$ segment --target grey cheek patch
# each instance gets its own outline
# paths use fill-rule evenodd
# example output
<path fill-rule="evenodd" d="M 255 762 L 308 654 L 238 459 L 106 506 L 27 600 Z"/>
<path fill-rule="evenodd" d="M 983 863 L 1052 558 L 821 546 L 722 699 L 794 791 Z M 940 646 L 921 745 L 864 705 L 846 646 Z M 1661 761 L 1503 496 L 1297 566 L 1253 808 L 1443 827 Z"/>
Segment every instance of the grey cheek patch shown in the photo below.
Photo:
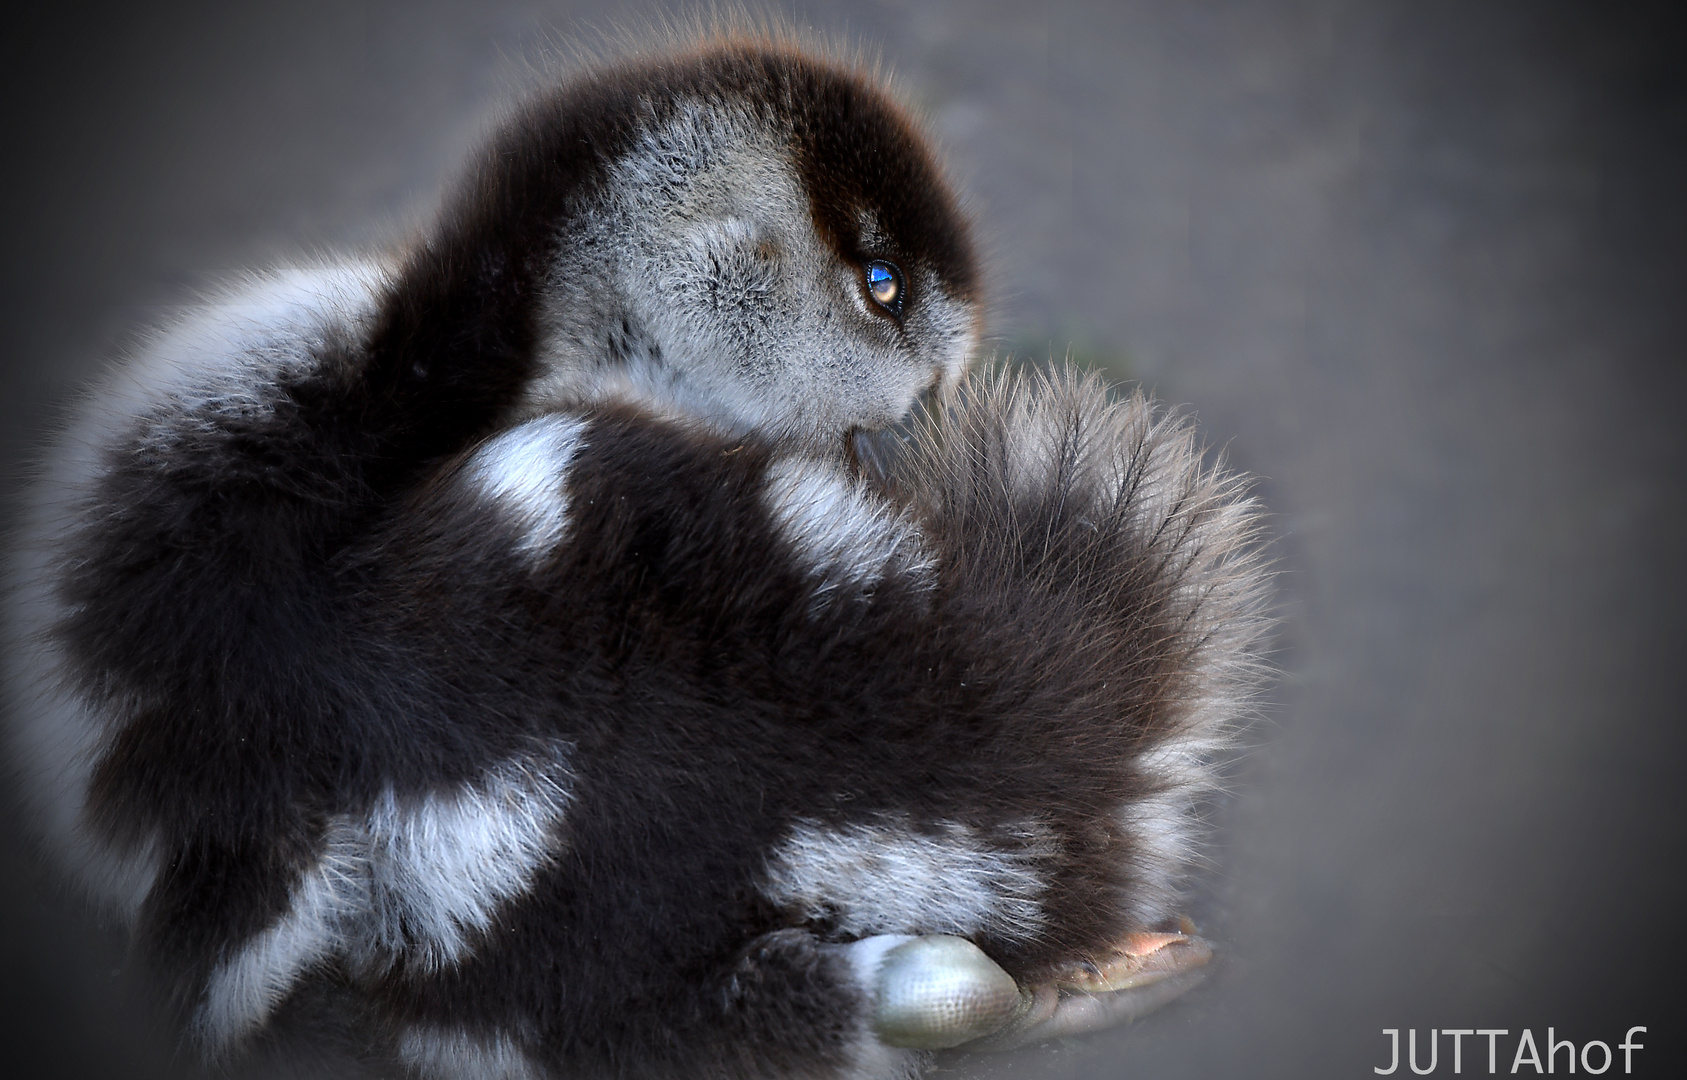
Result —
<path fill-rule="evenodd" d="M 879 428 L 899 421 L 932 383 L 954 384 L 971 356 L 976 309 L 923 286 L 916 290 L 931 302 L 898 328 L 866 296 L 862 266 L 844 265 L 815 229 L 811 207 L 782 138 L 754 117 L 685 102 L 660 126 L 643 133 L 625 157 L 614 162 L 602 201 L 577 226 L 590 243 L 568 244 L 551 276 L 556 288 L 541 319 L 544 371 L 526 393 L 529 411 L 629 400 L 660 416 L 678 415 L 709 424 L 732 438 L 751 434 L 812 449 L 834 448 L 851 427 Z"/>

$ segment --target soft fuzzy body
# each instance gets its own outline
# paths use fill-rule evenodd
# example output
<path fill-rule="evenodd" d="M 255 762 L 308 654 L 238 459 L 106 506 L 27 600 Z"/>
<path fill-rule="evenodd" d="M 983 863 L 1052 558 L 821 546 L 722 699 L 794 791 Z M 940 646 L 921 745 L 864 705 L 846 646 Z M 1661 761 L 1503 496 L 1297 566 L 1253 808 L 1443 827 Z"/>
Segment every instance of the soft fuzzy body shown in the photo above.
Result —
<path fill-rule="evenodd" d="M 885 934 L 951 934 L 972 940 L 1024 985 L 1172 916 L 1211 762 L 1253 686 L 1261 584 L 1252 513 L 1235 480 L 1205 466 L 1190 429 L 1082 379 L 973 379 L 880 477 L 856 470 L 838 450 L 849 432 L 894 421 L 929 386 L 954 386 L 973 336 L 974 271 L 947 198 L 919 153 L 850 154 L 907 137 L 851 82 L 793 53 L 737 48 L 601 74 L 535 104 L 501 137 L 433 238 L 397 260 L 259 276 L 166 332 L 92 396 L 44 480 L 12 568 L 11 740 L 49 841 L 92 892 L 122 913 L 188 1038 L 212 1059 L 236 1054 L 284 1016 L 329 1001 L 366 1054 L 438 1078 L 578 1076 L 893 1077 L 917 1071 L 921 1056 L 877 1041 L 857 944 Z M 879 254 L 897 258 L 913 301 L 894 321 L 848 323 L 828 277 Z M 724 302 L 706 286 L 724 265 L 739 292 Z M 625 276 L 615 289 L 581 287 L 585 273 Z"/>

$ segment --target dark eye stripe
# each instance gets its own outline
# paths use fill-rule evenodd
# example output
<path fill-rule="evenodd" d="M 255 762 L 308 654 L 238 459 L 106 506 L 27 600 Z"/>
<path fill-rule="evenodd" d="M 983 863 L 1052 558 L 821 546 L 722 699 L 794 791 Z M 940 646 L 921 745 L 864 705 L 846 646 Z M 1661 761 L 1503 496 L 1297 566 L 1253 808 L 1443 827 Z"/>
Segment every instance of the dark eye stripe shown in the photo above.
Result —
<path fill-rule="evenodd" d="M 900 314 L 904 291 L 900 272 L 894 264 L 879 259 L 867 264 L 865 271 L 867 284 L 869 293 L 878 304 L 893 314 Z"/>

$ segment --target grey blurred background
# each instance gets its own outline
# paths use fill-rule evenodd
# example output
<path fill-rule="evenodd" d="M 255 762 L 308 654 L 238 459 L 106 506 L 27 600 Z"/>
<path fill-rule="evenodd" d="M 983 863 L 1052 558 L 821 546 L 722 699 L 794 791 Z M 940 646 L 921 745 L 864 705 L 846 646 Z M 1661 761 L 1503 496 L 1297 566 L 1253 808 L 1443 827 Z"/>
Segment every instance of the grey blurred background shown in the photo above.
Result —
<path fill-rule="evenodd" d="M 1281 562 L 1280 682 L 1214 813 L 1215 843 L 1191 911 L 1224 951 L 1212 979 L 1185 999 L 1135 1025 L 1087 1040 L 944 1066 L 949 1077 L 1366 1076 L 1388 1060 L 1381 1028 L 1503 1028 L 1502 1072 L 1520 1029 L 1616 1044 L 1630 1025 L 1648 1025 L 1635 1074 L 1664 1075 L 1681 1042 L 1683 771 L 1682 369 L 1687 347 L 1687 43 L 1664 7 L 1518 2 L 1029 4 L 862 1 L 782 6 L 789 19 L 878 48 L 941 141 L 994 259 L 994 345 L 1017 355 L 1074 354 L 1190 406 L 1232 462 L 1259 475 Z M 54 414 L 100 362 L 195 289 L 243 266 L 390 239 L 423 221 L 465 152 L 551 41 L 575 41 L 662 10 L 648 5 L 500 2 L 465 5 L 338 1 L 256 9 L 154 4 L 13 12 L 3 33 L 5 183 L 0 450 L 8 497 Z M 0 842 L 4 966 L 0 1066 L 11 1076 L 169 1076 L 163 1056 L 121 1008 L 122 945 L 52 889 L 9 829 Z M 1466 1068 L 1481 1074 L 1485 1047 L 1466 1039 Z"/>

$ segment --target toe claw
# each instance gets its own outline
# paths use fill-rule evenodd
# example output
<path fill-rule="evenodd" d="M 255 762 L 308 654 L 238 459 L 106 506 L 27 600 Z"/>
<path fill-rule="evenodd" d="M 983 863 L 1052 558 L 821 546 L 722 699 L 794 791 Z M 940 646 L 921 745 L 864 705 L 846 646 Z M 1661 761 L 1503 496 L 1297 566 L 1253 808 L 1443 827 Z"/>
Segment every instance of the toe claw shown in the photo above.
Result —
<path fill-rule="evenodd" d="M 1139 933 L 1127 936 L 1112 956 L 1078 963 L 1058 975 L 1055 981 L 1062 989 L 1091 994 L 1100 994 L 1138 988 L 1205 966 L 1212 956 L 1211 946 L 1201 939 L 1184 933 Z"/>

